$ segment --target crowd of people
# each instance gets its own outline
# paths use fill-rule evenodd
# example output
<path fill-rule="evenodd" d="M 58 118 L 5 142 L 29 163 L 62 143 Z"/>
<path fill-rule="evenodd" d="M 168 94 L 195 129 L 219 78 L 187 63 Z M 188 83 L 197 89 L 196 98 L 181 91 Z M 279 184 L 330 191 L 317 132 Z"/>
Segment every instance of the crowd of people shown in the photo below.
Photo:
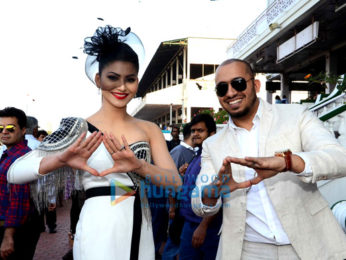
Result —
<path fill-rule="evenodd" d="M 56 232 L 56 198 L 61 190 L 72 199 L 70 238 L 73 242 L 73 248 L 63 259 L 132 259 L 245 259 L 346 259 L 346 237 L 317 188 L 316 181 L 346 176 L 346 150 L 312 113 L 299 105 L 272 105 L 257 97 L 260 83 L 250 65 L 244 60 L 230 59 L 220 64 L 215 74 L 216 94 L 221 106 L 230 116 L 228 124 L 217 133 L 214 118 L 208 114 L 199 114 L 182 126 L 183 140 L 179 140 L 180 126 L 171 127 L 172 141 L 165 141 L 160 128 L 155 124 L 132 117 L 126 111 L 127 105 L 136 94 L 138 87 L 138 73 L 144 51 L 140 38 L 130 30 L 107 26 L 98 28 L 93 36 L 85 39 L 84 50 L 88 57 L 86 63 L 87 75 L 103 95 L 101 108 L 86 119 L 71 117 L 62 119 L 60 127 L 51 134 L 38 130 L 38 122 L 34 117 L 26 116 L 22 110 L 12 107 L 0 109 L 0 139 L 2 143 L 0 166 L 0 259 L 32 259 L 40 234 L 45 228 L 43 220 L 44 216 L 50 233 Z"/>

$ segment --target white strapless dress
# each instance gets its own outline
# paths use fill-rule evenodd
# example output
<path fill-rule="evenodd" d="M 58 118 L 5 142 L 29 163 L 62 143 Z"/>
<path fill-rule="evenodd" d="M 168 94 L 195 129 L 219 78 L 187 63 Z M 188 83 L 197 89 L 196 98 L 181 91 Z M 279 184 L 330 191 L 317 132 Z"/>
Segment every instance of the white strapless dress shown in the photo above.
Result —
<path fill-rule="evenodd" d="M 86 200 L 82 209 L 76 229 L 73 251 L 75 260 L 99 260 L 130 259 L 132 234 L 133 224 L 134 196 L 130 196 L 118 203 L 114 204 L 114 196 L 112 204 L 112 196 L 97 196 Z M 127 186 L 135 186 L 127 173 L 113 173 L 103 177 L 97 177 L 87 172 L 83 172 L 81 180 L 85 190 L 96 187 L 110 186 L 115 181 Z M 152 230 L 152 225 L 144 215 L 142 209 L 142 223 L 141 228 L 138 259 L 149 260 L 155 259 L 154 244 Z M 102 143 L 88 160 L 88 164 L 100 172 L 113 166 L 113 160 Z M 150 154 L 145 152 L 150 148 L 147 142 L 137 142 L 130 145 L 135 154 L 142 159 Z M 116 194 L 115 199 L 120 198 Z"/>

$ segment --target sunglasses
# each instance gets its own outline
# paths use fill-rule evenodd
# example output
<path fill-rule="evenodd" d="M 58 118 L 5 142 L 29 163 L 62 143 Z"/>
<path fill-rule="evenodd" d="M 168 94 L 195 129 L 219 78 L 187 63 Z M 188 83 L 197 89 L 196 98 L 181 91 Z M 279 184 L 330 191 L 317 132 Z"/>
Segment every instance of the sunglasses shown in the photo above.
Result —
<path fill-rule="evenodd" d="M 8 132 L 13 133 L 15 131 L 16 127 L 17 126 L 12 125 L 2 126 L 1 124 L 0 129 L 0 133 L 2 133 L 5 128 Z"/>
<path fill-rule="evenodd" d="M 234 90 L 241 92 L 239 91 L 244 91 L 247 87 L 247 83 L 249 80 L 253 80 L 255 78 L 251 78 L 247 80 L 241 77 L 236 77 L 238 78 L 235 78 L 230 81 L 230 84 Z M 216 85 L 216 92 L 217 96 L 221 97 L 225 96 L 228 91 L 229 84 L 226 82 L 221 82 Z"/>

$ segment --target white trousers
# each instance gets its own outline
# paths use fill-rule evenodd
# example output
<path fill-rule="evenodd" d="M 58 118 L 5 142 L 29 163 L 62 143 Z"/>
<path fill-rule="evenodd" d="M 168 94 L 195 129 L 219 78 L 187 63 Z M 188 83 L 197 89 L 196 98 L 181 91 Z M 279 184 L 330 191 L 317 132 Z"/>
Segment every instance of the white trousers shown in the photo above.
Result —
<path fill-rule="evenodd" d="M 242 255 L 241 259 L 244 260 L 298 260 L 300 259 L 291 245 L 276 245 L 263 243 L 259 243 L 244 241 L 242 251 Z"/>

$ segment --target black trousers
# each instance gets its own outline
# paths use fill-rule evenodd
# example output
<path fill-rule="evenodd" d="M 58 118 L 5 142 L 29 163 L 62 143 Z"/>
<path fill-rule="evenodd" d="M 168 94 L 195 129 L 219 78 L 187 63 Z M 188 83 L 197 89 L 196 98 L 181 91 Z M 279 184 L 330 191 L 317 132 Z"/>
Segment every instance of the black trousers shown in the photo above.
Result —
<path fill-rule="evenodd" d="M 70 211 L 70 230 L 72 234 L 75 234 L 76 230 L 76 226 L 78 222 L 80 213 L 85 201 L 85 191 L 83 190 L 76 190 L 71 194 L 72 203 Z"/>
<path fill-rule="evenodd" d="M 54 211 L 49 211 L 46 207 L 45 209 L 41 210 L 40 219 L 41 217 L 42 224 L 41 231 L 44 232 L 45 230 L 45 222 L 49 229 L 49 230 L 53 230 L 57 227 L 56 222 L 57 219 L 56 214 L 56 209 L 52 210 Z"/>

